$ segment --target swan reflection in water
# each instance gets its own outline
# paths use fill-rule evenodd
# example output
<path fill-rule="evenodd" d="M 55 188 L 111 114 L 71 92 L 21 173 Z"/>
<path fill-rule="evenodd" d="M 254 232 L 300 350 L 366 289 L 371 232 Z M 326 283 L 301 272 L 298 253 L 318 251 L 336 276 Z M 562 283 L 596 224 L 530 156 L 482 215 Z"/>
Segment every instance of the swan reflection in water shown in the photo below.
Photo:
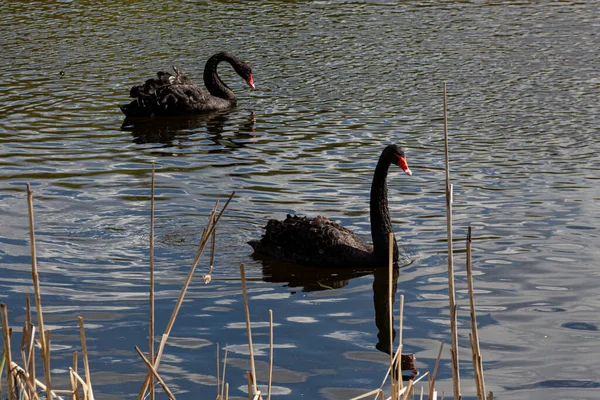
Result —
<path fill-rule="evenodd" d="M 245 144 L 235 141 L 254 137 L 255 114 L 252 110 L 246 118 L 230 111 L 223 111 L 189 116 L 142 118 L 125 118 L 121 126 L 121 130 L 130 132 L 133 137 L 133 143 L 140 144 L 162 143 L 167 147 L 175 146 L 176 142 L 205 130 L 212 135 L 208 138 L 216 144 L 230 148 L 240 148 Z M 228 133 L 227 138 L 222 134 Z M 236 118 L 232 118 L 235 114 Z"/>
<path fill-rule="evenodd" d="M 298 288 L 305 292 L 339 289 L 348 285 L 350 280 L 370 274 L 374 274 L 373 289 L 373 295 L 375 314 L 375 323 L 378 330 L 376 348 L 383 353 L 390 354 L 389 297 L 389 268 L 343 269 L 328 269 L 330 268 L 300 266 L 253 254 L 253 258 L 262 264 L 263 281 L 283 284 L 290 288 Z M 414 379 L 418 374 L 414 361 L 414 354 L 402 354 L 401 369 L 406 373 L 402 375 L 404 380 Z M 413 261 L 411 260 L 400 267 L 396 263 L 393 269 L 392 284 L 392 298 L 395 302 L 399 272 L 399 268 L 411 265 Z M 393 341 L 396 335 L 396 329 L 392 326 Z"/>

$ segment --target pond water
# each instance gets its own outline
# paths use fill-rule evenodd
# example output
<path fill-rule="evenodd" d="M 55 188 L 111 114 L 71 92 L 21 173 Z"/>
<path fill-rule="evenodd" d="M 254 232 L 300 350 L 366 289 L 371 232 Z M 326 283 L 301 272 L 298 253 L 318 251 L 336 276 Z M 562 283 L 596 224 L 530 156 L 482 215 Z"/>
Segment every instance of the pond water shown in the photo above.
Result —
<path fill-rule="evenodd" d="M 500 399 L 597 399 L 599 360 L 600 199 L 599 14 L 594 2 L 503 2 L 272 1 L 8 2 L 1 13 L 0 158 L 0 301 L 8 304 L 10 321 L 19 341 L 26 293 L 32 293 L 26 190 L 29 181 L 34 192 L 37 250 L 46 326 L 52 330 L 52 366 L 55 382 L 65 384 L 73 350 L 80 350 L 76 316 L 85 320 L 95 397 L 109 399 L 135 398 L 146 370 L 133 346 L 147 350 L 150 164 L 156 162 L 156 333 L 162 334 L 192 261 L 196 245 L 216 199 L 224 201 L 233 190 L 237 193 L 218 226 L 213 281 L 206 286 L 201 279 L 208 269 L 208 257 L 204 255 L 171 334 L 160 371 L 178 398 L 212 398 L 215 394 L 215 349 L 228 346 L 227 378 L 233 398 L 244 398 L 249 360 L 238 264 L 245 264 L 259 380 L 264 384 L 268 359 L 268 310 L 273 309 L 275 325 L 274 388 L 278 398 L 347 399 L 380 386 L 389 356 L 377 350 L 376 312 L 382 282 L 373 273 L 316 271 L 270 265 L 252 257 L 247 241 L 260 236 L 267 219 L 292 213 L 329 216 L 369 239 L 368 196 L 373 169 L 381 149 L 390 142 L 404 146 L 413 177 L 391 170 L 389 199 L 394 228 L 407 265 L 399 270 L 397 297 L 405 295 L 403 349 L 416 354 L 420 372 L 433 369 L 441 339 L 449 343 L 445 224 L 442 81 L 448 85 L 451 177 L 454 185 L 454 239 L 463 397 L 475 397 L 468 339 L 469 325 L 464 249 L 466 226 L 473 226 L 476 299 L 487 388 Z M 253 92 L 225 65 L 219 72 L 240 99 L 236 110 L 218 115 L 138 124 L 125 130 L 118 104 L 127 103 L 130 87 L 175 64 L 200 84 L 205 59 L 224 49 L 251 63 L 257 88 Z M 438 374 L 438 390 L 452 393 L 448 344 Z"/>

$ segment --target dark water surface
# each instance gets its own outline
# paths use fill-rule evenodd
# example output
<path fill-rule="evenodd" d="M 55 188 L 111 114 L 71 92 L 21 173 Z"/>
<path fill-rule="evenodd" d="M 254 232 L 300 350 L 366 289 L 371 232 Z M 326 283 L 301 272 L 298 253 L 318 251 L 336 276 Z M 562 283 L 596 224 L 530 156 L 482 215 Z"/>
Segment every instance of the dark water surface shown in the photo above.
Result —
<path fill-rule="evenodd" d="M 8 303 L 11 323 L 19 332 L 24 319 L 25 293 L 32 293 L 25 182 L 34 189 L 37 245 L 46 326 L 52 329 L 53 375 L 56 382 L 65 382 L 73 350 L 80 350 L 76 316 L 84 316 L 96 397 L 106 399 L 134 398 L 146 369 L 132 346 L 147 348 L 149 200 L 150 164 L 156 162 L 157 335 L 163 331 L 192 260 L 198 238 L 215 201 L 236 190 L 236 197 L 218 227 L 214 280 L 207 286 L 201 280 L 209 265 L 204 257 L 174 328 L 160 371 L 179 398 L 215 398 L 215 345 L 229 346 L 228 378 L 231 396 L 244 397 L 248 355 L 238 264 L 246 264 L 258 375 L 264 381 L 268 362 L 268 310 L 273 308 L 275 323 L 275 388 L 279 398 L 346 399 L 380 386 L 388 356 L 378 350 L 373 274 L 321 274 L 292 269 L 284 271 L 252 258 L 248 240 L 259 237 L 266 219 L 291 213 L 328 215 L 369 238 L 368 195 L 374 163 L 384 145 L 393 142 L 406 147 L 413 178 L 393 169 L 390 178 L 390 204 L 396 235 L 410 265 L 400 269 L 397 295 L 405 294 L 405 352 L 416 352 L 420 371 L 432 370 L 441 339 L 449 341 L 446 262 L 441 86 L 448 83 L 458 293 L 463 392 L 466 399 L 475 395 L 468 346 L 468 306 L 463 253 L 466 225 L 473 225 L 478 314 L 488 389 L 502 399 L 597 399 L 599 362 L 600 158 L 600 111 L 599 12 L 595 2 L 417 2 L 275 1 L 9 2 L 0 15 L 0 71 L 0 301 Z M 250 91 L 229 68 L 222 68 L 222 77 L 239 96 L 239 107 L 228 114 L 174 121 L 156 121 L 124 131 L 118 104 L 127 102 L 129 87 L 175 64 L 200 84 L 204 60 L 219 50 L 229 50 L 252 64 L 257 91 Z M 440 390 L 451 393 L 449 359 L 447 350 L 438 377 Z"/>

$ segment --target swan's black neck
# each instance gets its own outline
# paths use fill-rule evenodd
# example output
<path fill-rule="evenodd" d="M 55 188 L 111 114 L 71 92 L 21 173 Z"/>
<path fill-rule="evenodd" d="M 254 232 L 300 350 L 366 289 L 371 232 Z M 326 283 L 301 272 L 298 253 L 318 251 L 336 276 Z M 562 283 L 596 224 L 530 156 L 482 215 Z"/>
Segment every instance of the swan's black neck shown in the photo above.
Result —
<path fill-rule="evenodd" d="M 221 52 L 214 55 L 207 60 L 204 71 L 203 78 L 206 87 L 211 95 L 228 100 L 236 101 L 236 96 L 232 90 L 222 81 L 217 72 L 217 66 L 221 61 L 225 61 L 235 67 L 239 62 L 235 56 L 225 52 Z"/>
<path fill-rule="evenodd" d="M 382 154 L 376 167 L 372 183 L 370 198 L 370 212 L 371 230 L 373 245 L 373 254 L 377 263 L 387 267 L 389 260 L 389 234 L 393 231 L 388 206 L 387 176 L 390 163 L 389 158 Z M 398 251 L 395 237 L 393 238 L 393 260 L 395 263 L 398 259 Z"/>

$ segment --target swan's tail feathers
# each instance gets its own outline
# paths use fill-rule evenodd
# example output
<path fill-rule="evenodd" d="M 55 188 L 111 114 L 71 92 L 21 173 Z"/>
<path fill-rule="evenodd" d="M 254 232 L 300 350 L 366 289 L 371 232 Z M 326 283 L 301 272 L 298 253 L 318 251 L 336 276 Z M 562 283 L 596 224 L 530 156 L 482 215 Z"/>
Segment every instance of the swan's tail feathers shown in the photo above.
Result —
<path fill-rule="evenodd" d="M 251 240 L 247 242 L 253 249 L 256 252 L 259 245 L 260 245 L 260 241 L 258 240 Z"/>

